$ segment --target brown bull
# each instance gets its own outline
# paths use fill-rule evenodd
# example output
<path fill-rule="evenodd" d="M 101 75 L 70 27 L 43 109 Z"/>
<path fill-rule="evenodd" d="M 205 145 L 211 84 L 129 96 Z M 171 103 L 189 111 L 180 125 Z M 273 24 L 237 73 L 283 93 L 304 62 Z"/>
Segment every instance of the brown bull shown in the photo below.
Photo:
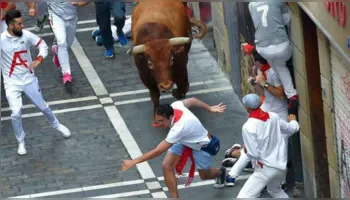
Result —
<path fill-rule="evenodd" d="M 156 1 L 154 2 L 140 2 L 135 8 L 132 15 L 132 38 L 134 47 L 127 52 L 134 55 L 134 60 L 139 72 L 139 75 L 144 85 L 149 89 L 151 98 L 154 106 L 153 119 L 154 120 L 156 110 L 159 104 L 160 92 L 165 93 L 172 89 L 172 95 L 177 99 L 184 98 L 189 89 L 188 75 L 187 70 L 188 54 L 191 47 L 192 38 L 191 27 L 199 27 L 200 33 L 192 37 L 202 39 L 206 33 L 207 29 L 204 23 L 194 19 L 188 19 L 183 2 L 174 2 Z M 177 84 L 177 89 L 173 89 L 174 84 Z"/>

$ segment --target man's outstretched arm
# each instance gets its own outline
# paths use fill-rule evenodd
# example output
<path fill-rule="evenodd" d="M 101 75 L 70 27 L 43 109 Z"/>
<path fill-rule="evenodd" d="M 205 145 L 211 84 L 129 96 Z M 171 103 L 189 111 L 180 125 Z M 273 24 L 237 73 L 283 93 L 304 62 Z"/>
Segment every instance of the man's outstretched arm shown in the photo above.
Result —
<path fill-rule="evenodd" d="M 213 106 L 209 106 L 209 105 L 203 102 L 196 98 L 192 97 L 193 98 L 190 98 L 183 100 L 182 101 L 185 106 L 186 107 L 188 108 L 193 107 L 197 107 L 202 108 L 208 111 L 208 112 L 217 113 L 223 113 L 225 111 L 226 107 L 227 106 L 222 104 L 224 103 L 221 103 L 217 105 Z"/>
<path fill-rule="evenodd" d="M 135 159 L 131 160 L 124 160 L 122 166 L 121 170 L 123 171 L 127 171 L 130 168 L 135 166 L 136 164 L 144 162 L 154 158 L 160 155 L 169 149 L 173 144 L 171 144 L 167 142 L 164 140 L 154 149 L 150 151 Z"/>

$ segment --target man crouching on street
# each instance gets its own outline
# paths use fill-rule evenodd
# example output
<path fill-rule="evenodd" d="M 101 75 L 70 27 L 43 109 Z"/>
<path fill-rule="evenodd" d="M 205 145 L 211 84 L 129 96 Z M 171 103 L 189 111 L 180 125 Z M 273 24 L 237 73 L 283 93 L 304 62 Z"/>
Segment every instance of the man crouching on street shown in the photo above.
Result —
<path fill-rule="evenodd" d="M 220 148 L 220 144 L 217 138 L 209 134 L 198 119 L 189 109 L 191 107 L 200 107 L 212 113 L 223 113 L 227 107 L 222 104 L 210 106 L 195 98 L 191 98 L 180 101 L 177 101 L 171 104 L 163 104 L 158 107 L 156 115 L 156 121 L 161 128 L 171 128 L 165 140 L 160 143 L 155 149 L 133 160 L 123 160 L 122 171 L 125 171 L 139 163 L 152 159 L 160 155 L 164 152 L 168 150 L 163 162 L 162 166 L 166 184 L 173 199 L 174 198 L 179 198 L 177 186 L 177 181 L 174 170 L 181 174 L 189 156 L 192 162 L 192 164 L 189 175 L 190 179 L 187 185 L 189 185 L 194 176 L 195 166 L 196 165 L 201 179 L 205 180 L 217 178 L 216 184 L 213 186 L 217 188 L 226 186 L 225 185 L 226 168 L 222 167 L 220 169 L 212 168 L 211 163 L 212 156 L 216 155 Z"/>

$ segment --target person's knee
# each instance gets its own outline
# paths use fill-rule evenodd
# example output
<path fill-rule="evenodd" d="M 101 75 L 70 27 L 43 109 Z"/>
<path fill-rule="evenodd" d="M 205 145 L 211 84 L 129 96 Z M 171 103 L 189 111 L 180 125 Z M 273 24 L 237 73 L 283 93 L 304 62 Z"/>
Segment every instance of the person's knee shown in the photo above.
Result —
<path fill-rule="evenodd" d="M 19 120 L 21 117 L 21 109 L 12 109 L 11 118 L 13 120 Z"/>
<path fill-rule="evenodd" d="M 163 171 L 173 171 L 175 169 L 175 165 L 173 163 L 164 161 L 162 163 L 162 167 Z"/>
<path fill-rule="evenodd" d="M 211 169 L 207 169 L 209 170 L 198 170 L 199 176 L 201 180 L 205 180 L 212 179 L 212 177 L 211 173 L 212 173 Z"/>

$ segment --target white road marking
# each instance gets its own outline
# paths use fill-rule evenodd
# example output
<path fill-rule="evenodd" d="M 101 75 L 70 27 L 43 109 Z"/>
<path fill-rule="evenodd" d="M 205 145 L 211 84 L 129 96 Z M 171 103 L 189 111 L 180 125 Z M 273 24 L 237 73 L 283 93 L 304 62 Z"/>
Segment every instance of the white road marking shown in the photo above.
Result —
<path fill-rule="evenodd" d="M 232 90 L 232 87 L 228 86 L 230 87 L 224 87 L 209 89 L 200 90 L 196 91 L 188 92 L 187 95 L 204 94 L 215 92 L 230 90 Z M 131 99 L 133 100 L 118 101 L 113 104 L 117 105 L 121 105 L 137 103 L 151 101 L 150 97 L 146 97 L 148 98 Z M 165 96 L 161 96 L 160 99 L 164 99 L 173 98 L 173 96 L 171 95 L 163 95 Z"/>
<path fill-rule="evenodd" d="M 107 195 L 94 197 L 89 197 L 92 198 L 116 198 L 127 197 L 139 195 L 145 194 L 149 194 L 151 192 L 148 190 L 138 190 L 140 191 L 135 191 L 122 193 L 114 194 Z"/>
<path fill-rule="evenodd" d="M 76 98 L 74 99 L 60 100 L 48 102 L 46 103 L 51 106 L 51 105 L 55 105 L 71 103 L 81 102 L 95 100 L 99 99 L 95 96 L 87 96 L 89 97 Z M 22 105 L 22 109 L 33 108 L 36 106 L 32 104 Z M 10 108 L 8 107 L 4 108 L 1 108 L 1 112 L 10 111 Z"/>
<path fill-rule="evenodd" d="M 132 95 L 144 93 L 148 93 L 150 91 L 147 89 L 140 89 L 142 90 L 137 90 L 124 92 L 112 93 L 109 95 L 112 97 L 124 96 L 128 95 Z M 214 80 L 202 81 L 190 83 L 190 86 L 193 86 L 208 85 L 223 82 L 225 81 L 228 82 L 226 79 L 222 79 L 220 80 Z"/>
<path fill-rule="evenodd" d="M 59 100 L 47 102 L 49 106 L 53 105 L 57 105 L 70 103 L 74 103 L 88 101 L 96 100 L 99 98 L 96 96 L 86 96 L 88 97 L 75 98 L 73 99 Z M 115 97 L 131 95 L 144 93 L 148 93 L 150 91 L 147 89 L 143 89 L 141 90 L 137 90 L 124 92 L 112 93 L 111 92 L 110 97 Z M 202 81 L 190 83 L 190 87 L 191 86 L 208 85 L 228 81 L 225 79 L 221 79 L 223 80 L 214 80 Z M 112 103 L 108 97 L 104 98 L 101 98 L 100 101 L 103 104 L 108 103 Z M 32 104 L 27 104 L 22 106 L 22 109 L 34 108 L 36 106 Z M 6 108 L 1 108 L 1 112 L 5 112 L 10 111 L 10 107 L 4 107 Z"/>
<path fill-rule="evenodd" d="M 178 185 L 178 189 L 184 189 L 194 187 L 198 187 L 202 186 L 211 185 L 215 184 L 215 180 L 205 180 L 207 181 L 194 182 L 196 183 L 191 183 L 189 187 L 186 187 L 186 184 L 184 184 Z M 252 175 L 243 175 L 239 176 L 236 180 L 236 181 L 239 180 L 246 180 Z M 168 191 L 168 188 L 167 187 L 163 187 L 163 188 L 164 191 Z"/>
<path fill-rule="evenodd" d="M 54 110 L 52 111 L 56 114 L 72 112 L 75 112 L 85 110 L 89 110 L 104 107 L 100 104 L 95 104 L 97 105 L 92 105 L 80 107 L 68 108 L 69 109 Z M 207 94 L 209 93 L 223 91 L 232 90 L 232 87 L 228 86 L 230 87 L 224 87 L 208 89 L 199 90 L 197 91 L 193 91 L 186 94 L 188 95 L 203 94 Z M 117 101 L 113 103 L 116 105 L 123 105 L 137 103 L 150 101 L 152 100 L 148 97 L 146 98 L 133 99 L 124 101 Z M 36 113 L 23 114 L 21 118 L 27 118 L 40 116 L 44 115 L 40 112 L 36 112 Z M 135 148 L 134 144 L 130 144 L 131 151 L 135 151 L 137 155 L 141 155 L 139 151 L 137 150 L 132 150 Z M 10 120 L 12 118 L 9 116 L 5 116 L 7 117 L 2 117 L 1 120 L 2 121 Z M 165 99 L 172 98 L 172 96 L 170 95 L 165 95 L 160 98 L 161 99 Z M 116 119 L 120 121 L 121 116 L 119 115 L 120 118 Z M 120 129 L 120 131 L 124 131 L 124 129 Z M 125 142 L 129 142 L 127 139 Z"/>
<path fill-rule="evenodd" d="M 84 51 L 82 47 L 76 37 L 75 37 L 71 48 L 79 64 L 92 87 L 94 91 L 97 96 L 102 95 L 107 95 L 108 93 L 97 73 L 93 67 L 90 61 Z"/>
<path fill-rule="evenodd" d="M 125 147 L 133 159 L 143 154 L 142 153 L 138 145 L 129 130 L 124 120 L 120 114 L 116 106 L 108 106 L 104 108 L 106 113 L 114 127 L 116 131 L 119 135 Z M 102 95 L 108 94 L 106 89 L 87 56 L 84 51 L 77 38 L 75 37 L 72 47 L 73 52 L 75 56 L 78 60 L 80 67 L 82 68 L 88 79 L 97 96 Z M 156 177 L 148 162 L 144 162 L 137 165 L 136 166 L 140 174 L 143 179 L 154 178 Z M 107 196 L 111 198 L 114 197 L 123 197 L 121 196 Z"/>
<path fill-rule="evenodd" d="M 57 114 L 64 113 L 80 111 L 85 110 L 89 110 L 98 108 L 102 108 L 102 105 L 100 104 L 96 105 L 94 105 L 79 107 L 65 109 L 59 110 L 53 110 L 53 113 Z M 40 116 L 44 115 L 40 112 L 36 112 L 38 113 L 23 114 L 22 117 L 23 118 L 28 118 L 33 117 Z M 8 117 L 1 117 L 1 121 L 11 120 L 11 116 L 6 116 Z"/>
<path fill-rule="evenodd" d="M 132 185 L 144 183 L 144 180 L 141 179 L 139 180 L 128 181 L 115 183 L 100 185 L 93 186 L 83 187 L 82 188 L 83 191 L 87 191 L 103 189 L 117 187 Z"/>
<path fill-rule="evenodd" d="M 150 188 L 150 190 L 162 188 L 159 182 L 157 181 L 153 181 L 155 182 L 146 182 L 146 184 L 149 190 Z"/>
<path fill-rule="evenodd" d="M 107 97 L 105 98 L 101 98 L 100 100 L 101 104 L 113 103 L 113 101 L 111 97 Z"/>

